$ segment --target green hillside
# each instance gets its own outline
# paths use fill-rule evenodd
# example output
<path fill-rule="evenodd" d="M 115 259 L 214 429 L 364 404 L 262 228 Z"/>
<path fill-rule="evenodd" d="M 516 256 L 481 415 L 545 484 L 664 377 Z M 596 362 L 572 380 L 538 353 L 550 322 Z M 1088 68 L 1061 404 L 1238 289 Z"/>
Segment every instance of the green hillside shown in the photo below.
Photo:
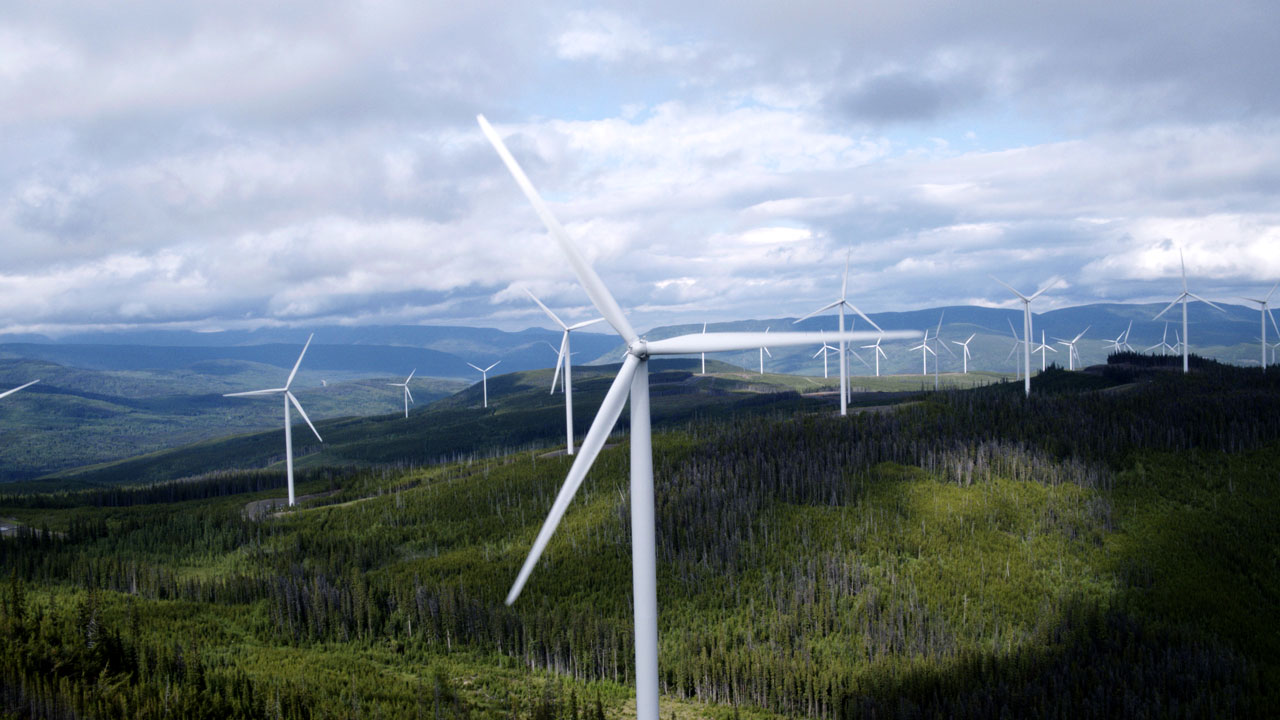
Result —
<path fill-rule="evenodd" d="M 676 421 L 655 433 L 663 717 L 1058 717 L 1266 716 L 1280 698 L 1280 627 L 1277 623 L 1280 490 L 1280 377 L 1208 364 L 1192 375 L 1117 365 L 1112 380 L 1058 372 L 1036 379 L 1055 388 L 1026 400 L 1016 385 L 941 392 L 897 409 L 838 418 L 773 393 L 769 410 Z M 242 470 L 156 486 L 11 497 L 0 503 L 0 516 L 22 526 L 0 545 L 0 569 L 8 579 L 0 616 L 0 663 L 6 708 L 46 706 L 98 717 L 595 717 L 627 717 L 631 669 L 626 438 L 600 458 L 519 602 L 509 609 L 501 601 L 569 465 L 569 459 L 528 451 L 419 467 L 317 468 L 303 472 L 302 491 L 313 495 L 302 508 L 256 521 L 244 514 L 248 503 L 280 495 L 278 472 Z"/>

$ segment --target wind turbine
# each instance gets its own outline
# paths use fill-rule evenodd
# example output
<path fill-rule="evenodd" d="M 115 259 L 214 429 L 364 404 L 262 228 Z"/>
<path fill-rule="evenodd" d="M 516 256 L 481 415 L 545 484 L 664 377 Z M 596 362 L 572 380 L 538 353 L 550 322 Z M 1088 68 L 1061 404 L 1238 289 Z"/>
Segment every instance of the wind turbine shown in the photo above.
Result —
<path fill-rule="evenodd" d="M 943 319 L 945 315 L 945 309 L 940 315 L 937 327 L 935 330 L 934 340 L 934 344 L 939 346 L 950 355 L 954 358 L 954 354 L 940 339 L 940 330 Z M 935 350 L 935 391 L 939 389 L 940 357 Z"/>
<path fill-rule="evenodd" d="M 1182 329 L 1181 340 L 1183 360 L 1183 374 L 1189 372 L 1189 340 L 1187 306 L 1188 298 L 1195 298 L 1226 314 L 1225 310 L 1211 302 L 1189 291 L 1187 283 L 1184 259 L 1180 248 L 1180 261 L 1184 288 L 1182 293 L 1152 319 L 1157 319 L 1180 302 L 1182 303 Z"/>
<path fill-rule="evenodd" d="M 1162 355 L 1166 355 L 1175 349 L 1167 343 L 1168 324 L 1166 321 L 1164 328 L 1161 341 L 1158 343 L 1144 349 L 1144 352 L 1156 349 L 1160 349 Z"/>
<path fill-rule="evenodd" d="M 1012 336 L 1015 342 L 1006 358 L 1006 361 L 1013 356 L 1022 345 L 1024 341 L 1018 338 L 1016 331 L 1012 325 L 1011 321 L 1007 320 L 1008 324 L 1010 328 Z M 1016 379 L 1021 379 L 1021 365 L 1015 359 L 1015 375 Z"/>
<path fill-rule="evenodd" d="M 950 341 L 962 347 L 963 363 L 963 374 L 967 374 L 967 361 L 970 357 L 969 343 L 976 337 L 976 332 L 969 337 L 969 338 L 962 342 L 958 341 Z"/>
<path fill-rule="evenodd" d="M 224 397 L 238 397 L 262 395 L 279 393 L 284 395 L 284 423 L 286 454 L 288 501 L 290 508 L 296 504 L 294 481 L 292 438 L 292 424 L 290 404 L 297 410 L 316 436 L 319 441 L 324 442 L 316 429 L 309 419 L 300 403 L 292 393 L 290 388 L 311 341 L 314 336 L 313 332 L 309 337 L 283 387 L 277 388 L 236 393 L 224 394 Z"/>
<path fill-rule="evenodd" d="M 887 360 L 887 356 L 884 351 L 880 346 L 881 337 L 877 337 L 876 342 L 870 345 L 860 346 L 864 349 L 874 349 L 873 354 L 875 358 L 875 367 L 876 377 L 880 377 L 880 358 L 884 356 Z"/>
<path fill-rule="evenodd" d="M 764 357 L 767 352 L 770 358 L 772 357 L 771 352 L 769 352 L 768 348 L 762 345 L 759 349 L 759 374 L 764 375 Z M 771 328 L 767 327 L 765 333 L 766 335 Z"/>
<path fill-rule="evenodd" d="M 566 455 L 574 455 L 574 432 L 572 404 L 571 359 L 570 338 L 571 332 L 604 321 L 603 317 L 577 323 L 571 326 L 566 324 L 531 292 L 526 287 L 525 292 L 552 320 L 562 328 L 562 338 L 551 390 L 552 395 L 559 374 L 562 366 L 564 370 L 563 388 L 565 397 L 566 429 Z"/>
<path fill-rule="evenodd" d="M 828 352 L 837 352 L 837 348 L 830 345 L 826 342 L 824 337 L 822 344 L 822 346 L 812 357 L 816 357 L 820 354 L 822 355 L 824 362 L 824 379 L 829 378 L 828 367 Z"/>
<path fill-rule="evenodd" d="M 1267 366 L 1266 357 L 1267 340 L 1266 339 L 1266 318 L 1268 314 L 1268 303 L 1271 296 L 1280 285 L 1280 281 L 1278 281 L 1263 299 L 1245 298 L 1244 299 L 1260 304 L 1261 333 L 1260 338 L 1262 349 L 1262 371 L 1265 372 Z"/>
<path fill-rule="evenodd" d="M 909 348 L 910 351 L 919 350 L 922 352 L 922 376 L 927 376 L 927 356 L 930 352 L 936 356 L 936 352 L 928 345 L 928 335 L 927 328 L 924 332 L 924 337 L 919 345 Z"/>
<path fill-rule="evenodd" d="M 648 376 L 648 361 L 655 356 L 746 350 L 760 347 L 767 341 L 764 333 L 753 332 L 693 334 L 651 341 L 642 338 L 634 329 L 609 290 L 566 233 L 485 117 L 478 116 L 478 124 L 558 245 L 595 306 L 627 344 L 627 354 L 618 373 L 610 387 L 562 486 L 506 599 L 508 605 L 514 603 L 622 411 L 629 394 L 631 414 L 630 433 L 630 495 L 633 579 L 633 602 L 636 662 L 636 717 L 640 720 L 659 720 L 655 518 Z M 775 344 L 782 346 L 810 345 L 823 339 L 815 333 L 797 332 L 768 337 Z M 839 333 L 838 341 L 872 339 L 869 333 Z M 896 340 L 915 337 L 914 333 L 900 332 L 889 335 Z"/>
<path fill-rule="evenodd" d="M 1052 279 L 1042 288 L 1029 296 L 1025 296 L 1017 290 L 997 278 L 989 276 L 1012 291 L 1024 304 L 1024 332 L 1023 336 L 1024 346 L 1024 394 L 1029 397 L 1030 391 L 1030 368 L 1031 350 L 1030 339 L 1032 335 L 1032 320 L 1030 310 L 1030 302 L 1058 283 L 1061 279 L 1056 277 Z"/>
<path fill-rule="evenodd" d="M 0 394 L 0 398 L 4 398 L 39 382 L 40 382 L 40 378 L 11 389 Z"/>
<path fill-rule="evenodd" d="M 481 368 L 468 362 L 467 364 L 476 370 L 482 373 L 483 408 L 487 408 L 487 372 L 497 366 L 501 362 L 500 360 L 485 368 Z M 553 376 L 553 386 L 555 381 Z"/>
<path fill-rule="evenodd" d="M 701 353 L 701 374 L 705 376 L 706 375 L 705 364 L 705 352 Z M 702 330 L 702 334 L 706 334 L 707 325 L 704 321 Z M 824 360 L 825 363 L 825 357 Z"/>
<path fill-rule="evenodd" d="M 408 419 L 408 404 L 413 401 L 413 399 L 409 388 L 409 384 L 416 371 L 416 367 L 403 383 L 387 383 L 391 386 L 401 387 L 403 389 L 404 401 L 404 410 L 405 418 Z"/>
<path fill-rule="evenodd" d="M 1058 351 L 1045 343 L 1045 333 L 1042 329 L 1042 340 L 1041 342 L 1034 352 L 1039 352 L 1042 356 L 1042 372 L 1046 371 L 1046 365 L 1047 351 L 1057 352 Z"/>
<path fill-rule="evenodd" d="M 1074 370 L 1074 360 L 1079 358 L 1076 345 L 1091 326 L 1087 326 L 1083 331 L 1070 341 L 1057 339 L 1059 344 L 1067 345 L 1069 352 L 1069 370 Z"/>
<path fill-rule="evenodd" d="M 847 302 L 847 281 L 849 262 L 849 253 L 847 252 L 841 291 L 839 298 L 833 302 L 795 321 L 797 323 L 833 308 L 838 310 L 839 321 L 838 328 L 840 333 L 844 333 L 845 307 L 848 307 L 873 327 L 880 331 L 878 326 L 855 306 Z M 841 416 L 847 415 L 848 381 L 847 365 L 844 340 L 840 340 L 840 350 L 839 359 L 841 398 Z"/>

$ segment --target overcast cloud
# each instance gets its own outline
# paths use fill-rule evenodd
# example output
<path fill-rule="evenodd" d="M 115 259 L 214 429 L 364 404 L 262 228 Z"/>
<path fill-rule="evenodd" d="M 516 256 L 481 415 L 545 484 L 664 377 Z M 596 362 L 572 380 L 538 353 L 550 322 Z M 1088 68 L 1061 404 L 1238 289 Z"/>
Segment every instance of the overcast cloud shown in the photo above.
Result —
<path fill-rule="evenodd" d="M 1229 299 L 1280 279 L 1280 85 L 1269 77 L 1280 64 L 1280 6 L 1273 2 L 1125 4 L 1081 1 L 1052 8 L 1012 0 L 980 3 L 645 3 L 643 8 L 570 4 L 436 3 L 7 4 L 0 23 L 0 330 L 62 331 L 93 326 L 155 325 L 200 328 L 347 323 L 461 323 L 516 328 L 545 323 L 518 288 L 526 285 L 573 318 L 586 317 L 587 300 L 474 123 L 481 111 L 494 123 L 638 326 L 805 313 L 836 292 L 846 251 L 852 251 L 851 293 L 868 312 L 960 303 L 1003 304 L 1007 294 L 987 273 L 1029 288 L 1058 273 L 1067 281 L 1044 306 L 1173 298 L 1181 246 L 1200 294 Z"/>

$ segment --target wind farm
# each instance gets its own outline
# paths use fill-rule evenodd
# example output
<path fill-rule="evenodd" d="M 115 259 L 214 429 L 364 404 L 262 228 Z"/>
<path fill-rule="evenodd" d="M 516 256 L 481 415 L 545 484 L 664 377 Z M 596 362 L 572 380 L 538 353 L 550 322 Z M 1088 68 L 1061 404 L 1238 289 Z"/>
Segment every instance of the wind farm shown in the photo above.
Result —
<path fill-rule="evenodd" d="M 839 720 L 858 718 L 1272 717 L 1280 703 L 1280 482 L 1280 331 L 1272 306 L 1280 286 L 1280 195 L 1270 192 L 1280 154 L 1280 104 L 1265 69 L 1280 62 L 1280 8 L 1263 3 L 1142 7 L 951 6 L 696 4 L 357 4 L 206 6 L 28 4 L 7 13 L 0 76 L 6 139 L 0 193 L 0 719 Z"/>

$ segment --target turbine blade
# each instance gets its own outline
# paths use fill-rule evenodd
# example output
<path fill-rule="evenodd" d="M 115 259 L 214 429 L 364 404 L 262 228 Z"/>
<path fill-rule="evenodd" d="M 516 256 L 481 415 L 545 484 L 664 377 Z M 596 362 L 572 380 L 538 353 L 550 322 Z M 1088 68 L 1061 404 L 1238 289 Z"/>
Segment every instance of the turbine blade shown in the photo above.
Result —
<path fill-rule="evenodd" d="M 4 392 L 0 394 L 0 398 L 7 397 L 5 396 L 11 395 L 23 389 L 40 382 L 41 381 L 38 379 L 29 382 L 25 384 L 14 388 Z"/>
<path fill-rule="evenodd" d="M 840 305 L 842 301 L 841 300 L 837 300 L 794 321 L 793 324 L 795 324 Z"/>
<path fill-rule="evenodd" d="M 540 301 L 528 288 L 524 288 L 525 291 L 534 302 L 555 322 L 563 329 L 568 329 L 564 322 Z"/>
<path fill-rule="evenodd" d="M 1159 313 L 1153 317 L 1153 320 L 1158 318 L 1178 304 L 1182 299 L 1184 295 L 1180 295 L 1178 298 L 1173 301 L 1167 306 Z"/>
<path fill-rule="evenodd" d="M 284 387 L 289 388 L 299 368 L 303 358 L 314 336 L 313 332 L 309 337 L 292 370 L 289 376 Z"/>
<path fill-rule="evenodd" d="M 550 393 L 553 394 L 562 368 L 564 363 L 564 358 L 565 346 L 568 340 L 568 330 L 562 334 L 562 342 L 558 352 L 555 370 L 553 376 Z"/>
<path fill-rule="evenodd" d="M 840 297 L 842 301 L 847 297 L 847 284 L 849 265 L 851 253 L 851 249 L 846 252 L 846 262 L 843 276 L 841 293 Z"/>
<path fill-rule="evenodd" d="M 578 323 L 568 327 L 570 331 L 576 330 L 605 321 L 604 317 L 598 318 Z"/>
<path fill-rule="evenodd" d="M 1015 289 L 1010 285 L 1000 280 L 993 275 L 989 275 L 989 277 L 1007 288 L 1011 291 L 1021 299 L 1025 301 L 1030 300 Z"/>
<path fill-rule="evenodd" d="M 825 340 L 854 342 L 870 340 L 880 336 L 890 340 L 905 340 L 920 339 L 921 333 L 917 331 L 890 331 L 882 334 L 868 331 L 847 331 L 843 333 L 834 332 L 829 339 L 824 333 L 810 332 L 792 332 L 775 335 L 758 332 L 729 332 L 685 335 L 647 342 L 644 346 L 650 355 L 675 355 L 757 349 L 766 345 L 779 346 L 811 345 Z"/>
<path fill-rule="evenodd" d="M 607 393 L 549 513 L 543 524 L 523 565 L 505 600 L 507 605 L 512 605 L 519 596 L 531 573 L 572 500 L 624 408 L 629 392 L 632 379 L 636 372 L 640 361 L 635 355 L 628 354 L 619 372 Z"/>
<path fill-rule="evenodd" d="M 1267 294 L 1264 299 L 1265 301 L 1269 301 L 1270 297 L 1274 294 L 1277 288 L 1280 287 L 1280 281 L 1278 281 Z"/>
<path fill-rule="evenodd" d="M 768 357 L 772 358 L 772 354 L 771 353 L 767 347 L 762 347 L 761 349 L 763 350 Z"/>
<path fill-rule="evenodd" d="M 409 375 L 405 382 L 406 385 L 411 381 L 413 377 L 416 373 L 416 368 L 411 371 L 410 377 Z"/>
<path fill-rule="evenodd" d="M 1274 330 L 1275 329 L 1277 336 L 1280 336 L 1280 328 L 1277 327 L 1276 321 L 1272 312 L 1270 308 L 1268 308 L 1267 312 Z"/>
<path fill-rule="evenodd" d="M 404 389 L 406 395 L 411 403 L 415 403 L 416 402 L 413 397 L 409 388 L 406 385 Z"/>
<path fill-rule="evenodd" d="M 272 394 L 286 392 L 287 388 L 277 388 L 226 394 L 222 397 L 237 397 L 261 395 Z"/>
<path fill-rule="evenodd" d="M 477 371 L 484 373 L 486 371 L 477 366 L 468 362 L 467 363 L 468 365 Z"/>
<path fill-rule="evenodd" d="M 873 327 L 874 327 L 878 330 L 882 330 L 879 326 L 855 306 L 847 302 L 843 303 L 846 305 Z"/>
<path fill-rule="evenodd" d="M 501 360 L 499 360 L 483 370 L 483 372 L 487 372 L 495 367 L 499 364 L 500 364 Z"/>
<path fill-rule="evenodd" d="M 1224 309 L 1210 301 L 1207 300 L 1193 293 L 1188 292 L 1187 294 L 1191 297 L 1203 302 L 1220 311 L 1226 313 Z"/>
<path fill-rule="evenodd" d="M 1061 281 L 1061 277 L 1054 277 L 1043 287 L 1028 298 L 1027 299 L 1028 301 L 1033 300 L 1040 295 L 1056 285 Z"/>
<path fill-rule="evenodd" d="M 871 365 L 857 353 L 851 347 L 849 350 L 852 355 L 870 369 Z"/>
<path fill-rule="evenodd" d="M 477 120 L 483 132 L 494 148 L 548 230 L 566 255 L 570 265 L 593 303 L 628 345 L 639 338 L 615 299 L 592 267 L 580 253 L 562 226 L 552 213 L 494 129 L 482 115 L 478 115 Z"/>
<path fill-rule="evenodd" d="M 322 438 L 309 418 L 299 402 L 291 392 L 285 391 L 287 397 L 311 429 L 319 441 L 323 442 Z"/>

